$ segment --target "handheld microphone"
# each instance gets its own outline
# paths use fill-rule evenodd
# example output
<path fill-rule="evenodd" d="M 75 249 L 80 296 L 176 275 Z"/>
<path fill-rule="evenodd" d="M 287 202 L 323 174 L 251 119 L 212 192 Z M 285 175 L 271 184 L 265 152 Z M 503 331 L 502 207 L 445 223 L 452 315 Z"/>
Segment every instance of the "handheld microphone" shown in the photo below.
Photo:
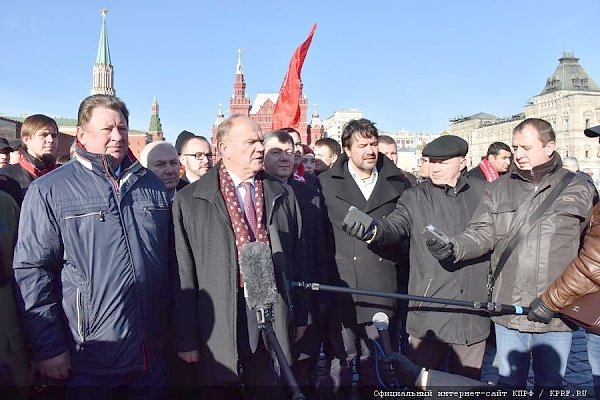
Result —
<path fill-rule="evenodd" d="M 372 321 L 379 334 L 381 344 L 383 348 L 384 354 L 386 356 L 392 353 L 392 349 L 388 330 L 389 324 L 389 319 L 387 315 L 383 312 L 378 312 L 373 315 Z"/>
<path fill-rule="evenodd" d="M 243 246 L 240 251 L 240 258 L 239 263 L 244 283 L 244 291 L 247 303 L 250 309 L 257 311 L 257 316 L 259 324 L 265 322 L 265 318 L 272 320 L 272 305 L 278 302 L 278 293 L 275 280 L 274 269 L 271 250 L 269 245 L 259 242 L 250 242 Z"/>

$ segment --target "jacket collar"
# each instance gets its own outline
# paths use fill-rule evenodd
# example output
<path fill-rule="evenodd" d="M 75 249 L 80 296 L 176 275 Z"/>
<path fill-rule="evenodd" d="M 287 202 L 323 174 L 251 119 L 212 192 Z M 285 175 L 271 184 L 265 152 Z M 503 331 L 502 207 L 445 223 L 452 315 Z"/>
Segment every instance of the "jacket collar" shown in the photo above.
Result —
<path fill-rule="evenodd" d="M 220 161 L 209 169 L 207 173 L 198 181 L 194 183 L 196 186 L 193 193 L 194 197 L 214 202 L 224 216 L 228 215 L 223 197 L 221 196 L 219 178 L 218 172 L 222 161 Z M 287 194 L 286 190 L 282 183 L 262 171 L 258 174 L 263 180 L 263 188 L 265 199 L 267 221 L 271 220 L 272 216 L 274 200 Z M 228 216 L 226 219 L 229 220 Z"/>
<path fill-rule="evenodd" d="M 383 178 L 388 178 L 394 176 L 403 177 L 402 172 L 399 168 L 395 167 L 391 161 L 384 154 L 380 153 L 378 155 L 378 160 L 376 164 L 376 168 L 379 175 L 378 179 Z M 343 152 L 338 159 L 331 168 L 331 173 L 332 177 L 341 178 L 346 178 L 348 169 L 347 166 L 349 160 L 348 156 Z"/>
<path fill-rule="evenodd" d="M 106 154 L 99 154 L 88 152 L 78 141 L 75 150 L 76 158 L 83 166 L 91 170 L 116 180 L 118 180 L 113 169 L 110 155 Z M 143 168 L 129 148 L 127 154 L 120 165 L 121 171 L 120 176 L 124 177 L 129 173 L 139 170 Z"/>
<path fill-rule="evenodd" d="M 221 160 L 219 162 L 209 169 L 209 171 L 199 180 L 203 183 L 196 185 L 194 192 L 194 196 L 200 198 L 208 200 L 214 199 L 215 196 L 220 194 L 218 170 L 219 171 Z M 265 194 L 264 196 L 275 197 L 286 192 L 283 184 L 262 171 L 257 174 L 263 179 L 263 183 Z"/>
<path fill-rule="evenodd" d="M 426 180 L 434 187 L 442 189 L 448 195 L 455 195 L 459 193 L 465 189 L 469 187 L 468 179 L 468 175 L 467 168 L 464 168 L 461 172 L 458 178 L 456 185 L 453 187 L 446 184 L 440 185 L 435 184 L 430 179 Z"/>
<path fill-rule="evenodd" d="M 337 186 L 334 192 L 341 199 L 361 209 L 365 212 L 369 212 L 395 198 L 399 197 L 403 193 L 403 188 L 399 190 L 394 186 L 389 182 L 396 181 L 400 181 L 405 183 L 406 179 L 401 170 L 394 165 L 384 154 L 379 153 L 376 168 L 379 174 L 377 183 L 368 201 L 365 200 L 353 179 L 350 175 L 347 165 L 349 161 L 347 155 L 343 152 L 331 168 L 331 175 L 334 182 L 337 182 Z"/>
<path fill-rule="evenodd" d="M 547 177 L 553 174 L 562 167 L 562 160 L 559 154 L 555 151 L 552 155 L 549 161 L 541 165 L 532 168 L 532 170 L 521 170 L 513 163 L 511 166 L 511 176 L 534 183 L 539 184 L 546 180 Z"/>

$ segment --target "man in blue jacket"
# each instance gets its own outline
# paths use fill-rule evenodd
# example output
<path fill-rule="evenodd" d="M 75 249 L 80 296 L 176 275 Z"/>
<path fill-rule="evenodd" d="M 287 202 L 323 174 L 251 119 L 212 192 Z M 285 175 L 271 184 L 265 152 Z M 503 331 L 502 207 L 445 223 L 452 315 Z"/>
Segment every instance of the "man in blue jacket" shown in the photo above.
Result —
<path fill-rule="evenodd" d="M 82 100 L 78 115 L 76 158 L 54 171 L 34 181 L 30 186 L 22 207 L 21 221 L 13 265 L 17 297 L 24 329 L 40 372 L 50 378 L 67 381 L 68 387 L 95 386 L 94 391 L 70 390 L 73 398 L 111 398 L 111 388 L 125 387 L 159 386 L 164 384 L 164 368 L 161 354 L 169 304 L 169 246 L 170 218 L 169 205 L 164 186 L 158 177 L 141 166 L 128 150 L 128 111 L 121 99 L 106 95 L 94 95 Z M 152 390 L 143 394 L 143 398 L 151 398 L 160 392 Z"/>

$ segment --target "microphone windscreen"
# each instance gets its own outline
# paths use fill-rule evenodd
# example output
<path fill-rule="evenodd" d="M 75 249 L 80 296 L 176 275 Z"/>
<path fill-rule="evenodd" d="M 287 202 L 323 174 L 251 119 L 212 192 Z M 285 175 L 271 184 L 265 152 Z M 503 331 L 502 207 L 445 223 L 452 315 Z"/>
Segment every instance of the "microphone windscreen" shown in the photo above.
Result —
<path fill-rule="evenodd" d="M 278 299 L 278 294 L 275 280 L 274 269 L 271 250 L 268 244 L 257 242 L 250 242 L 243 246 L 240 251 L 240 258 L 239 262 L 244 284 L 248 306 L 253 310 L 260 308 L 265 308 L 276 303 Z"/>
<path fill-rule="evenodd" d="M 384 330 L 388 328 L 389 326 L 389 319 L 387 315 L 383 312 L 376 312 L 378 313 L 374 314 L 372 320 L 373 324 L 378 331 Z"/>

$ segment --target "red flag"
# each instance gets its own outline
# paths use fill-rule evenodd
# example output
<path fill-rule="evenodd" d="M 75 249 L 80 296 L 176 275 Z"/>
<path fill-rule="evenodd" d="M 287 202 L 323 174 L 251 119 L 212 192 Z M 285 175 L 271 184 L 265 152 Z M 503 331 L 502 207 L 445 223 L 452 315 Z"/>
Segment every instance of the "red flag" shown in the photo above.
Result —
<path fill-rule="evenodd" d="M 311 43 L 313 35 L 318 24 L 314 23 L 307 38 L 295 51 L 290 62 L 288 71 L 284 79 L 274 111 L 272 118 L 272 129 L 275 130 L 287 127 L 298 127 L 300 118 L 300 109 L 299 104 L 301 77 L 301 70 L 307 53 Z"/>

